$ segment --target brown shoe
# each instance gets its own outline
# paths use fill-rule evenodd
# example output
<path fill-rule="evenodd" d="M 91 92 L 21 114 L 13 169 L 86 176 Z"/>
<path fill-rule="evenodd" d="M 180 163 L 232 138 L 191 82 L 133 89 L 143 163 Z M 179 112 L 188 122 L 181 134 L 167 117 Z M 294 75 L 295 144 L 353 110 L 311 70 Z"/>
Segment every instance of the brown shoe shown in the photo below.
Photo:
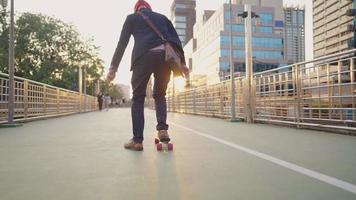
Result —
<path fill-rule="evenodd" d="M 157 136 L 161 142 L 169 142 L 170 140 L 170 138 L 167 130 L 162 130 L 158 131 L 158 132 Z"/>
<path fill-rule="evenodd" d="M 141 143 L 137 143 L 132 140 L 131 140 L 123 146 L 125 147 L 123 148 L 130 150 L 139 151 L 143 151 L 143 144 Z"/>

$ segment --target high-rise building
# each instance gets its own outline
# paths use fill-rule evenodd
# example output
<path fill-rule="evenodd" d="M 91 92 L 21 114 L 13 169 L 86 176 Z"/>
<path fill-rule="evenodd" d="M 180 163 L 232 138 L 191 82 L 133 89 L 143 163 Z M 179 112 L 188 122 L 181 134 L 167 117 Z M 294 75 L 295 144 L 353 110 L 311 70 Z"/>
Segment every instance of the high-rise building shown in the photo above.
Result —
<path fill-rule="evenodd" d="M 173 24 L 176 29 L 183 46 L 193 37 L 193 27 L 196 21 L 196 0 L 174 0 L 171 7 L 171 19 Z"/>
<path fill-rule="evenodd" d="M 188 45 L 184 48 L 186 52 L 193 52 L 192 56 L 192 64 L 193 74 L 206 75 L 207 84 L 213 84 L 228 79 L 230 74 L 229 54 L 230 40 L 229 34 L 230 26 L 230 16 L 233 20 L 233 57 L 235 76 L 243 76 L 245 73 L 245 29 L 244 20 L 238 19 L 237 15 L 244 12 L 244 5 L 242 4 L 246 2 L 252 5 L 252 11 L 260 16 L 260 23 L 254 23 L 252 33 L 253 37 L 252 42 L 253 44 L 254 70 L 256 72 L 267 70 L 279 67 L 287 63 L 284 56 L 284 25 L 283 4 L 282 0 L 257 1 L 252 1 L 236 0 L 232 6 L 232 13 L 230 13 L 230 8 L 229 4 L 223 4 L 220 8 L 215 11 L 205 11 L 203 15 L 197 18 L 197 22 L 194 27 L 194 45 Z"/>
<path fill-rule="evenodd" d="M 350 0 L 313 0 L 313 12 L 314 34 L 314 56 L 315 58 L 339 52 L 347 50 L 355 47 L 355 15 L 356 1 Z"/>
<path fill-rule="evenodd" d="M 300 62 L 305 60 L 305 12 L 304 8 L 294 7 L 285 7 L 284 9 L 285 31 L 285 55 L 286 59 L 290 64 Z"/>

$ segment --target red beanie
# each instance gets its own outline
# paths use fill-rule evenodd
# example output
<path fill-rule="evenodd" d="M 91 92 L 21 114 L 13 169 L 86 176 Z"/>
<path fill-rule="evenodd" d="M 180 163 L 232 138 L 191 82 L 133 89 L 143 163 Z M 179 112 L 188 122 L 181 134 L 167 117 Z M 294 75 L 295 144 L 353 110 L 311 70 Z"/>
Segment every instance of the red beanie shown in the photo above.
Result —
<path fill-rule="evenodd" d="M 152 10 L 151 6 L 144 0 L 138 0 L 134 8 L 135 12 L 136 12 L 141 9 L 144 8 Z"/>

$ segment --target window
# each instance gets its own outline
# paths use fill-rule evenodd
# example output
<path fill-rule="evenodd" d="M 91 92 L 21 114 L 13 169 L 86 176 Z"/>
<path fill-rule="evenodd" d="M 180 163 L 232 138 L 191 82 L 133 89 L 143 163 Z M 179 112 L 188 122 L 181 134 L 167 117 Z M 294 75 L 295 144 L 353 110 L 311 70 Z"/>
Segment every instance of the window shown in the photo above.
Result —
<path fill-rule="evenodd" d="M 234 36 L 233 39 L 233 45 L 236 46 L 236 45 L 240 46 L 244 46 L 244 37 L 238 36 Z M 224 45 L 229 45 L 230 41 L 229 37 L 227 36 L 222 36 L 221 39 L 221 44 Z"/>
<path fill-rule="evenodd" d="M 257 28 L 257 32 L 266 33 L 273 33 L 273 27 L 267 26 L 260 26 L 258 27 Z M 236 32 L 244 32 L 245 30 L 245 29 L 244 25 L 233 24 L 233 31 Z M 230 26 L 231 25 L 227 24 L 226 23 L 225 30 L 229 31 L 230 30 Z M 256 32 L 256 26 L 253 26 L 252 28 L 252 32 Z"/>
<path fill-rule="evenodd" d="M 273 33 L 273 28 L 268 26 L 260 26 L 259 28 L 258 26 L 258 31 L 262 33 Z"/>
<path fill-rule="evenodd" d="M 273 15 L 270 13 L 262 13 L 258 15 L 260 16 L 260 22 L 263 24 L 272 24 L 273 22 Z"/>
<path fill-rule="evenodd" d="M 175 28 L 180 28 L 185 29 L 186 27 L 186 23 L 182 23 L 178 22 L 179 23 L 175 23 Z"/>
<path fill-rule="evenodd" d="M 230 16 L 230 12 L 229 11 L 225 11 L 224 14 L 224 18 L 229 20 L 231 15 Z"/>
<path fill-rule="evenodd" d="M 180 35 L 185 35 L 186 34 L 186 30 L 184 29 L 176 29 L 176 30 L 179 36 Z"/>
<path fill-rule="evenodd" d="M 258 58 L 267 59 L 282 59 L 283 57 L 283 53 L 280 51 L 253 51 L 253 57 L 257 58 L 258 60 Z"/>
<path fill-rule="evenodd" d="M 282 59 L 283 57 L 283 53 L 280 51 L 253 51 L 253 57 L 257 59 Z M 238 58 L 244 58 L 245 56 L 245 51 L 243 50 L 234 50 L 233 53 L 233 57 Z M 221 52 L 221 57 L 229 57 L 230 55 L 230 50 L 228 49 L 222 49 Z"/>
<path fill-rule="evenodd" d="M 174 21 L 177 22 L 186 22 L 187 21 L 187 17 L 185 16 L 175 16 L 175 17 Z"/>
<path fill-rule="evenodd" d="M 229 63 L 227 62 L 220 62 L 220 69 L 224 71 L 227 71 L 229 68 Z"/>
<path fill-rule="evenodd" d="M 254 47 L 258 47 L 277 48 L 283 48 L 283 39 L 279 38 L 258 37 L 253 37 L 253 38 L 252 42 Z M 244 46 L 245 44 L 245 37 L 239 36 L 234 36 L 233 39 L 233 45 L 236 46 Z M 230 40 L 229 37 L 230 36 L 222 36 L 220 40 L 222 45 L 229 45 Z"/>
<path fill-rule="evenodd" d="M 180 39 L 183 43 L 185 41 L 186 37 L 184 36 L 179 36 Z"/>
<path fill-rule="evenodd" d="M 188 8 L 188 6 L 184 4 L 176 4 L 175 6 L 176 8 L 180 8 L 183 9 Z"/>
<path fill-rule="evenodd" d="M 283 48 L 283 39 L 279 38 L 275 38 L 257 37 L 253 37 L 253 46 L 257 47 L 261 47 L 276 48 Z"/>
<path fill-rule="evenodd" d="M 244 32 L 244 25 L 241 25 L 233 24 L 233 31 L 236 32 Z M 225 29 L 229 31 L 230 29 L 230 24 L 226 24 L 225 27 Z"/>

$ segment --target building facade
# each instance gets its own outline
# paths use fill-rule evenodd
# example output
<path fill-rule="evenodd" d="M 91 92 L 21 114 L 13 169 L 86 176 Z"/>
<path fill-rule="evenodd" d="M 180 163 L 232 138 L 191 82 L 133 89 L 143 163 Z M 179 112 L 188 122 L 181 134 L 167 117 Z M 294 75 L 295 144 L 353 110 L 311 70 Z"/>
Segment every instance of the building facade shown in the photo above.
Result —
<path fill-rule="evenodd" d="M 199 17 L 194 27 L 194 39 L 196 40 L 195 49 L 193 50 L 185 48 L 185 51 L 189 52 L 193 51 L 192 58 L 192 64 L 193 74 L 202 75 L 206 75 L 207 84 L 213 84 L 230 78 L 229 49 L 230 45 L 229 29 L 230 31 L 230 16 L 233 20 L 233 59 L 235 76 L 243 76 L 245 73 L 245 38 L 244 21 L 236 17 L 245 10 L 242 3 L 246 2 L 252 4 L 252 11 L 258 14 L 260 17 L 259 23 L 253 22 L 253 38 L 253 43 L 254 71 L 257 72 L 272 69 L 286 64 L 284 53 L 284 20 L 282 0 L 274 0 L 262 2 L 260 1 L 242 1 L 235 1 L 232 7 L 232 13 L 230 13 L 230 8 L 229 4 L 223 4 L 217 11 L 205 11 L 203 16 Z"/>
<path fill-rule="evenodd" d="M 316 58 L 339 52 L 347 50 L 355 47 L 355 14 L 356 2 L 351 0 L 313 0 L 313 14 L 314 36 L 314 57 Z"/>
<path fill-rule="evenodd" d="M 196 22 L 196 0 L 174 0 L 171 7 L 171 19 L 173 24 L 176 29 L 183 46 L 193 37 L 193 27 Z"/>
<path fill-rule="evenodd" d="M 285 55 L 286 59 L 290 64 L 304 61 L 305 59 L 305 10 L 304 8 L 294 7 L 285 7 L 284 10 L 285 32 Z"/>

